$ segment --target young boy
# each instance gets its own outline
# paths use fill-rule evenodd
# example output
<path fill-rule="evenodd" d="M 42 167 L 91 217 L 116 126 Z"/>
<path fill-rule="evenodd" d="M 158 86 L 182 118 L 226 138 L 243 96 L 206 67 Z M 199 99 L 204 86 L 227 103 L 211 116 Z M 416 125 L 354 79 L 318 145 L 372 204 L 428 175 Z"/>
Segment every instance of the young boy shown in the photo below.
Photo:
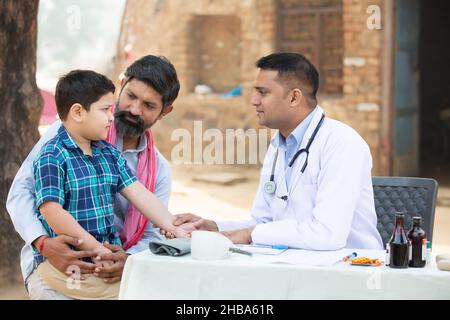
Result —
<path fill-rule="evenodd" d="M 161 202 L 136 179 L 127 166 L 126 161 L 118 150 L 104 140 L 114 119 L 112 111 L 114 87 L 113 83 L 103 75 L 87 70 L 74 70 L 61 78 L 56 87 L 55 97 L 58 114 L 63 124 L 54 138 L 44 145 L 34 165 L 34 170 L 36 181 L 36 206 L 39 218 L 50 236 L 54 237 L 58 234 L 65 234 L 82 240 L 81 250 L 91 250 L 98 253 L 110 251 L 101 244 L 106 241 L 115 244 L 121 244 L 120 240 L 114 226 L 113 199 L 118 191 L 153 223 L 179 237 L 188 237 L 195 228 L 193 224 L 177 228 L 172 225 L 173 217 Z M 37 271 L 47 285 L 69 297 L 80 299 L 113 299 L 117 297 L 120 283 L 106 284 L 99 278 L 89 275 L 83 280 L 76 279 L 78 283 L 59 271 L 36 251 L 35 260 L 39 265 Z"/>

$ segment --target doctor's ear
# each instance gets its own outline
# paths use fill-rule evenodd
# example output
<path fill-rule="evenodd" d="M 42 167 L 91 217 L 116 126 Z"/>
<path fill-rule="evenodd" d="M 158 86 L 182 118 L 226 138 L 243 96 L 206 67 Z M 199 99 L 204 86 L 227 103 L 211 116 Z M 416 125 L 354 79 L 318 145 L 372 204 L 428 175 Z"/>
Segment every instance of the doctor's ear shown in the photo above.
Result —
<path fill-rule="evenodd" d="M 296 88 L 291 91 L 291 102 L 290 100 L 291 105 L 299 105 L 301 102 L 303 98 L 303 94 L 301 90 L 297 88 Z"/>

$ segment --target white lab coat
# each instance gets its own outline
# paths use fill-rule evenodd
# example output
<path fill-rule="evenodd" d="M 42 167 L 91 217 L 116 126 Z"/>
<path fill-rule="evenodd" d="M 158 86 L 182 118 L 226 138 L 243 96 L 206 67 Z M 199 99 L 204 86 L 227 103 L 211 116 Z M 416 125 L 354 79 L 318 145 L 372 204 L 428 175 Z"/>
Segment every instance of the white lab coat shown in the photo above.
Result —
<path fill-rule="evenodd" d="M 278 132 L 273 138 L 266 154 L 261 174 L 259 186 L 251 213 L 253 220 L 244 222 L 217 221 L 220 231 L 228 230 L 257 224 L 251 236 L 254 243 L 277 245 L 286 245 L 290 247 L 314 250 L 334 250 L 346 247 L 355 248 L 382 249 L 382 239 L 376 228 L 377 220 L 374 204 L 373 190 L 371 178 L 372 159 L 368 145 L 354 129 L 338 121 L 326 117 L 311 145 L 307 168 L 302 175 L 301 170 L 306 158 L 306 153 L 302 153 L 294 163 L 288 191 L 284 180 L 285 156 L 283 150 L 279 151 L 275 172 L 275 181 L 277 188 L 275 194 L 269 194 L 264 191 L 264 184 L 269 181 L 278 139 Z M 305 147 L 324 111 L 319 107 L 308 128 L 301 143 L 301 148 Z M 279 197 L 288 195 L 287 202 Z"/>

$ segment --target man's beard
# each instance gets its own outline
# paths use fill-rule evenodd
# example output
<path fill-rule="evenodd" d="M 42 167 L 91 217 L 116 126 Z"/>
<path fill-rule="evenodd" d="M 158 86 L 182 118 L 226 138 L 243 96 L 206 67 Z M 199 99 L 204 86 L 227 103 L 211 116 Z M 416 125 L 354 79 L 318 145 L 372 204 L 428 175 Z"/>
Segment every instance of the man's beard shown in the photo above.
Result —
<path fill-rule="evenodd" d="M 124 136 L 141 136 L 147 129 L 151 127 L 152 124 L 148 125 L 138 116 L 133 115 L 127 111 L 121 111 L 117 109 L 114 115 L 115 119 L 115 124 L 117 132 L 118 133 Z M 127 118 L 134 120 L 136 123 L 131 122 Z"/>

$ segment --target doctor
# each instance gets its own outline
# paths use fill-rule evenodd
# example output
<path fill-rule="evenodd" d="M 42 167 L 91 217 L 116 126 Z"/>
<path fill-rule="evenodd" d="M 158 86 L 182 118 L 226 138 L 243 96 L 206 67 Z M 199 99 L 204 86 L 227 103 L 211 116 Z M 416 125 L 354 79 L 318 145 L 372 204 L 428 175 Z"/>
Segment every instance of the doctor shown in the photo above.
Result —
<path fill-rule="evenodd" d="M 260 124 L 279 131 L 273 138 L 266 154 L 261 174 L 259 186 L 251 213 L 253 219 L 249 221 L 214 221 L 203 219 L 192 214 L 183 214 L 178 216 L 174 223 L 178 225 L 187 222 L 195 222 L 199 229 L 222 232 L 235 243 L 255 243 L 271 245 L 286 245 L 290 247 L 315 250 L 336 250 L 344 247 L 359 248 L 382 249 L 382 240 L 376 227 L 377 223 L 371 178 L 372 159 L 368 145 L 356 131 L 344 123 L 326 117 L 323 110 L 317 103 L 316 95 L 319 84 L 319 76 L 317 70 L 303 55 L 295 53 L 276 53 L 261 58 L 256 64 L 258 70 L 251 102 L 255 109 Z"/>

